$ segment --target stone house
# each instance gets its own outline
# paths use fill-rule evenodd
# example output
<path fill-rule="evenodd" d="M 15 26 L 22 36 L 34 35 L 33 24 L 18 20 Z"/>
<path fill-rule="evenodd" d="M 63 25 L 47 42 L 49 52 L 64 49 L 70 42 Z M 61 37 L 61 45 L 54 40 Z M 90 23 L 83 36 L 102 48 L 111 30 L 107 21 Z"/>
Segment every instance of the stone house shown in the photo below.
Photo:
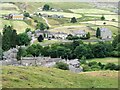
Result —
<path fill-rule="evenodd" d="M 69 35 L 67 33 L 59 32 L 53 34 L 54 38 L 59 39 L 67 39 L 65 38 Z"/>
<path fill-rule="evenodd" d="M 79 30 L 72 33 L 74 34 L 71 35 L 81 37 L 86 37 L 87 32 L 86 34 L 85 30 Z"/>
<path fill-rule="evenodd" d="M 100 35 L 101 39 L 111 39 L 112 38 L 112 34 L 111 30 L 110 30 L 107 28 L 100 28 Z"/>
<path fill-rule="evenodd" d="M 18 49 L 14 48 L 11 49 L 7 51 L 3 52 L 3 58 L 4 60 L 11 59 L 15 59 L 17 55 Z"/>

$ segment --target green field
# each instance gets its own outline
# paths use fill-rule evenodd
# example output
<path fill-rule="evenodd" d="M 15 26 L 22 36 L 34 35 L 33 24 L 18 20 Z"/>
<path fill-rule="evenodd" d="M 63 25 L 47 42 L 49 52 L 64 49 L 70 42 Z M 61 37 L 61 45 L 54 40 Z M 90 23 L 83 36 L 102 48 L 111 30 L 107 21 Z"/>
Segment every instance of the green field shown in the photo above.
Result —
<path fill-rule="evenodd" d="M 98 26 L 100 25 L 96 26 L 92 26 L 91 28 L 95 30 L 97 30 L 98 27 L 103 27 L 107 28 L 112 31 L 113 34 L 118 34 L 119 28 L 112 26 L 108 25 L 104 26 Z"/>
<path fill-rule="evenodd" d="M 12 25 L 14 29 L 16 29 L 18 33 L 20 33 L 24 32 L 26 28 L 31 28 L 33 31 L 34 29 L 35 28 L 27 24 L 23 21 L 11 20 L 5 20 L 0 18 L 1 23 L 0 26 L 0 30 L 2 30 L 5 24 L 6 25 Z"/>
<path fill-rule="evenodd" d="M 68 9 L 71 11 L 75 13 L 90 14 L 116 14 L 110 11 L 98 9 Z"/>
<path fill-rule="evenodd" d="M 87 60 L 90 62 L 94 61 L 104 63 L 102 64 L 113 63 L 118 64 L 118 62 L 119 58 L 114 58 L 111 57 L 107 58 L 99 58 Z"/>
<path fill-rule="evenodd" d="M 109 20 L 112 21 L 110 20 L 115 19 L 115 21 L 118 21 L 118 17 L 120 17 L 120 15 L 104 15 L 105 19 L 105 20 Z M 88 14 L 85 14 L 85 16 L 87 16 L 92 17 L 90 16 L 94 17 L 98 17 L 101 18 L 103 16 L 101 15 Z"/>
<path fill-rule="evenodd" d="M 116 71 L 99 71 L 89 72 L 85 72 L 78 74 L 67 71 L 55 69 L 56 68 L 35 67 L 33 66 L 25 67 L 7 66 L 3 66 L 2 69 L 2 84 L 3 88 L 22 88 L 20 87 L 29 88 L 117 88 L 118 86 L 118 72 Z"/>
<path fill-rule="evenodd" d="M 42 11 L 38 13 L 51 15 L 57 14 L 58 15 L 63 15 L 65 17 L 70 18 L 74 17 L 78 18 L 82 17 L 82 15 L 73 13 L 60 12 L 56 12 L 46 11 Z"/>
<path fill-rule="evenodd" d="M 0 3 L 0 8 L 3 10 L 0 10 L 0 15 L 8 14 L 13 13 L 20 13 L 20 9 L 15 5 L 10 3 Z"/>
<path fill-rule="evenodd" d="M 27 11 L 29 11 L 31 13 L 38 11 L 38 8 L 41 7 L 46 4 L 50 5 L 50 7 L 55 8 L 60 8 L 64 10 L 66 12 L 72 12 L 67 9 L 73 8 L 73 7 L 77 9 L 80 8 L 94 8 L 94 5 L 92 3 L 82 2 L 27 2 L 28 7 L 27 5 Z M 14 3 L 18 6 L 21 4 L 19 3 Z M 22 2 L 21 1 L 21 3 L 22 3 Z"/>
<path fill-rule="evenodd" d="M 103 25 L 104 22 L 107 23 L 104 25 L 109 25 L 117 27 L 119 27 L 118 24 L 118 22 L 106 21 L 87 21 L 85 22 L 79 22 L 83 24 L 88 24 L 99 25 Z"/>
<path fill-rule="evenodd" d="M 75 31 L 84 30 L 87 32 L 90 32 L 91 34 L 95 34 L 95 31 L 91 30 L 90 28 L 85 26 L 86 25 L 73 25 L 69 26 L 63 26 L 52 29 L 49 30 L 53 32 L 58 32 L 58 31 L 66 33 L 71 34 Z"/>

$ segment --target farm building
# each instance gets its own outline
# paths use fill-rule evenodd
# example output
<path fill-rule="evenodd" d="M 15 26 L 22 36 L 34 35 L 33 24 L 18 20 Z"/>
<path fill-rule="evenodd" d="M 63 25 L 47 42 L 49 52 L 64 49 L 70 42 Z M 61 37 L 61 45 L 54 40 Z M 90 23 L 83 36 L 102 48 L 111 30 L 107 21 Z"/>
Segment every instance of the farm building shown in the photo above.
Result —
<path fill-rule="evenodd" d="M 57 39 L 67 39 L 65 38 L 69 35 L 67 33 L 59 32 L 55 33 L 52 35 Z"/>
<path fill-rule="evenodd" d="M 73 31 L 73 36 L 84 37 L 86 37 L 87 32 L 86 34 L 85 30 L 79 30 L 74 32 Z"/>
<path fill-rule="evenodd" d="M 112 38 L 112 34 L 111 30 L 110 30 L 107 28 L 100 28 L 100 35 L 101 39 L 108 39 Z"/>
<path fill-rule="evenodd" d="M 24 15 L 22 14 L 10 14 L 10 17 L 14 20 L 23 20 L 24 19 Z"/>
<path fill-rule="evenodd" d="M 24 15 L 22 14 L 10 14 L 5 16 L 4 15 L 4 19 L 8 19 L 19 20 L 23 20 L 24 19 Z"/>

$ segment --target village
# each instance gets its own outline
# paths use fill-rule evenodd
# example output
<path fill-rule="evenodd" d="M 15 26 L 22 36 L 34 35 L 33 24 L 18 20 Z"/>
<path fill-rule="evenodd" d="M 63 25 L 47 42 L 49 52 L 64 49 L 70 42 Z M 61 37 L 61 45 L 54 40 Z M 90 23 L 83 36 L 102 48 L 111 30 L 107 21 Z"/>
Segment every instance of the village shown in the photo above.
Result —
<path fill-rule="evenodd" d="M 95 1 L 89 2 L 30 2 L 24 1 L 26 2 L 0 2 L 0 9 L 1 7 L 0 16 L 0 22 L 1 20 L 0 29 L 0 47 L 1 45 L 0 52 L 0 64 L 2 68 L 2 87 L 5 88 L 77 88 L 109 88 L 113 88 L 118 87 L 118 73 L 120 69 L 120 65 L 118 64 L 120 56 L 120 34 L 119 30 L 120 28 L 119 23 L 120 23 L 118 19 L 120 11 L 117 2 L 111 3 L 113 2 L 99 2 Z"/>
<path fill-rule="evenodd" d="M 28 66 L 33 66 L 31 65 L 41 66 L 52 67 L 54 66 L 56 62 L 63 62 L 68 64 L 69 65 L 69 69 L 74 72 L 82 72 L 82 68 L 79 63 L 78 59 L 68 60 L 67 60 L 60 58 L 54 58 L 41 56 L 37 57 L 21 57 L 21 60 L 19 61 L 17 61 L 16 56 L 17 58 L 17 54 L 19 47 L 20 46 L 16 46 L 16 48 L 11 49 L 7 51 L 3 52 L 3 58 L 2 65 L 13 65 L 17 66 L 15 65 L 21 66 L 19 65 Z M 45 39 L 48 40 L 63 40 L 67 42 L 71 42 L 72 41 L 68 39 L 66 39 L 70 36 L 74 37 L 87 38 L 87 37 L 88 31 L 87 33 L 85 29 L 79 28 L 81 29 L 75 30 L 77 31 L 72 31 L 68 33 L 62 32 L 63 31 L 54 32 L 50 30 L 45 29 L 45 30 L 36 29 L 34 32 L 30 31 L 27 32 L 28 37 L 31 38 L 31 45 L 34 44 L 34 43 L 40 35 Z M 34 14 L 30 14 L 30 16 L 29 17 L 25 17 L 24 14 L 20 13 L 22 14 L 18 14 L 12 13 L 7 15 L 3 15 L 2 18 L 6 20 L 20 20 L 20 21 L 32 19 L 30 18 L 37 15 L 39 16 L 37 17 L 41 17 L 45 19 L 47 23 L 48 24 L 49 24 L 48 21 L 44 18 L 52 18 L 59 19 L 64 18 L 64 15 L 60 14 L 62 15 L 52 14 L 52 15 L 44 13 L 37 12 L 36 14 L 34 11 Z M 110 29 L 103 27 L 101 27 L 100 30 L 100 36 L 99 41 L 108 41 L 112 40 L 112 33 Z M 55 12 L 63 12 L 63 10 L 59 9 L 52 8 L 52 9 L 48 11 Z M 98 39 L 89 40 L 87 41 L 92 42 L 90 41 L 98 42 Z M 39 7 L 41 8 L 37 8 L 41 11 L 43 10 L 43 7 Z M 23 45 L 24 48 L 27 47 Z M 27 12 L 26 16 L 28 14 Z M 98 31 L 94 32 L 97 33 L 97 32 Z M 51 25 L 47 25 L 49 26 Z M 93 36 L 95 36 L 94 34 Z M 88 38 L 89 39 L 90 37 Z"/>

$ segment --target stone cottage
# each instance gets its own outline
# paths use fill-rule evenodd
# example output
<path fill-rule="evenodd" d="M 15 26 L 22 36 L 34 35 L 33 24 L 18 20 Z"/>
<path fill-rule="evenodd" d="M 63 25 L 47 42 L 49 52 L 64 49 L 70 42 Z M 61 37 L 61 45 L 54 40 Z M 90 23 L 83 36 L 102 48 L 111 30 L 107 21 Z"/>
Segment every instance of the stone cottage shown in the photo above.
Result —
<path fill-rule="evenodd" d="M 112 34 L 111 30 L 110 30 L 107 28 L 100 28 L 100 35 L 101 39 L 111 39 L 112 38 Z"/>
<path fill-rule="evenodd" d="M 87 32 L 86 34 L 85 30 L 77 30 L 79 31 L 74 31 L 72 35 L 75 36 L 82 37 L 86 37 Z"/>

